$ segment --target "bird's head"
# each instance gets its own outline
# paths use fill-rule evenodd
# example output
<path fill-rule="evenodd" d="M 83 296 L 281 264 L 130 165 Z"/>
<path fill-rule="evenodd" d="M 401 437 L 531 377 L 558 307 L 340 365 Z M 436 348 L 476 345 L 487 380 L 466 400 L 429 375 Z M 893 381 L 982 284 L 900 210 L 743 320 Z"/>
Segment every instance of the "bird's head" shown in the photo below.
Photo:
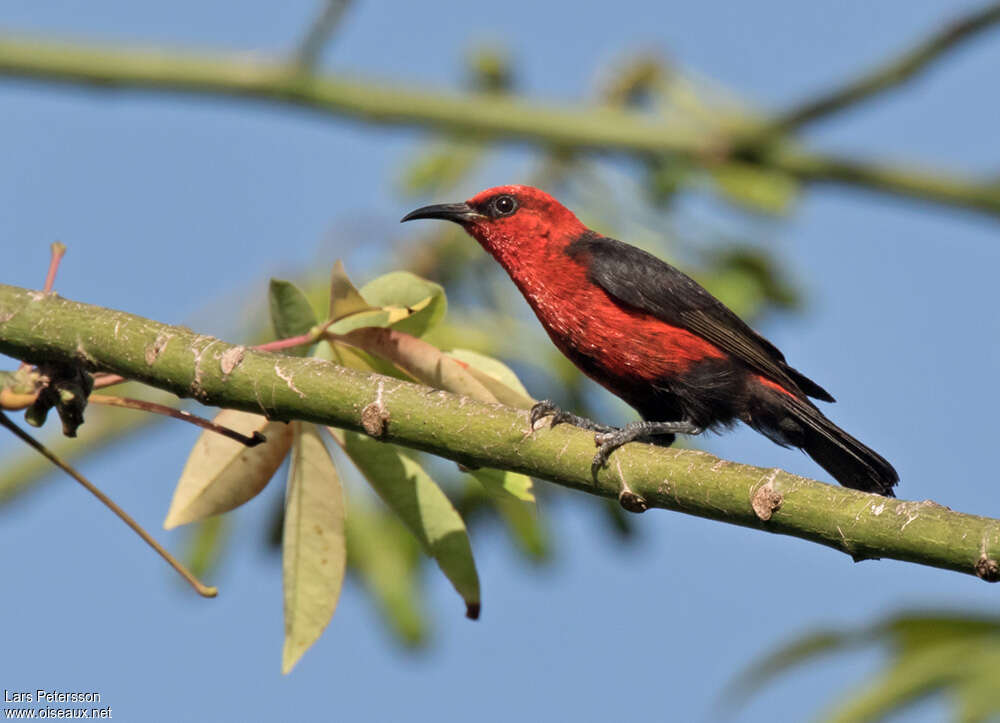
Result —
<path fill-rule="evenodd" d="M 458 223 L 487 250 L 507 266 L 515 257 L 536 254 L 551 246 L 567 243 L 586 229 L 576 216 L 548 194 L 536 188 L 520 185 L 506 185 L 484 190 L 463 203 L 440 204 L 427 206 L 415 210 L 403 217 L 402 222 L 419 219 L 441 219 Z"/>

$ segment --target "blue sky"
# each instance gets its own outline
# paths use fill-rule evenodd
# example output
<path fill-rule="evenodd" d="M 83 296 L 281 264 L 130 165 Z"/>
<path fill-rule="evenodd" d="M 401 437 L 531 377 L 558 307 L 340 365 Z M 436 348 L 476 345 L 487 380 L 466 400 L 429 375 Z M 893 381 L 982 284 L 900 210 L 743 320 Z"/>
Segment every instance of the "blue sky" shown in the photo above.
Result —
<path fill-rule="evenodd" d="M 0 688 L 97 690 L 120 720 L 429 719 L 701 720 L 708 716 L 723 684 L 765 648 L 819 625 L 859 623 L 912 606 L 996 610 L 998 590 L 973 578 L 889 561 L 859 563 L 818 546 L 662 511 L 638 518 L 639 539 L 627 548 L 616 544 L 590 506 L 571 501 L 552 510 L 559 541 L 556 562 L 542 571 L 525 567 L 495 530 L 483 529 L 473 541 L 485 593 L 483 619 L 469 624 L 443 577 L 427 576 L 434 644 L 420 656 L 398 650 L 381 627 L 366 598 L 349 584 L 329 630 L 290 677 L 280 676 L 281 567 L 251 531 L 267 522 L 268 503 L 260 499 L 237 512 L 241 531 L 214 582 L 223 593 L 208 603 L 180 588 L 129 531 L 67 480 L 57 479 L 43 492 L 0 509 L 4 628 Z M 394 192 L 394 174 L 424 136 L 412 131 L 373 128 L 247 103 L 46 87 L 0 79 L 0 246 L 0 283 L 40 286 L 53 239 L 70 246 L 57 288 L 68 298 L 120 308 L 165 322 L 188 323 L 202 310 L 316 263 L 365 254 L 362 247 L 322 246 L 330 231 L 360 223 L 396 238 L 417 231 L 395 223 L 413 204 Z M 765 331 L 791 361 L 838 397 L 830 416 L 893 462 L 901 474 L 900 495 L 1000 517 L 1000 496 L 992 479 L 1000 322 L 994 312 L 999 225 L 982 217 L 836 188 L 816 187 L 768 237 L 810 294 L 804 315 L 769 319 Z M 903 47 L 967 4 L 897 0 L 869 3 L 617 1 L 613 11 L 511 0 L 501 5 L 357 0 L 322 63 L 341 72 L 446 87 L 459 83 L 465 51 L 482 41 L 510 47 L 526 91 L 569 101 L 589 93 L 599 69 L 635 47 L 650 47 L 770 108 L 782 107 Z M 809 130 L 808 139 L 823 148 L 909 159 L 995 175 L 1000 165 L 995 139 L 1000 97 L 992 89 L 1000 62 L 1000 35 L 994 33 L 955 54 L 909 88 Z M 232 4 L 208 0 L 152 5 L 119 1 L 4 3 L 0 25 L 7 31 L 151 44 L 278 52 L 293 46 L 316 7 L 310 2 Z M 87 460 L 82 469 L 148 526 L 158 529 L 194 432 L 170 426 Z M 776 708 L 804 716 L 876 668 L 877 655 L 859 655 L 796 674 L 753 701 L 740 720 L 773 720 Z M 810 459 L 742 430 L 706 441 L 707 449 L 727 458 L 819 476 Z M 906 719 L 937 720 L 943 710 L 933 703 Z M 520 168 L 516 151 L 496 165 L 497 174 Z M 203 332 L 221 332 L 202 316 Z"/>

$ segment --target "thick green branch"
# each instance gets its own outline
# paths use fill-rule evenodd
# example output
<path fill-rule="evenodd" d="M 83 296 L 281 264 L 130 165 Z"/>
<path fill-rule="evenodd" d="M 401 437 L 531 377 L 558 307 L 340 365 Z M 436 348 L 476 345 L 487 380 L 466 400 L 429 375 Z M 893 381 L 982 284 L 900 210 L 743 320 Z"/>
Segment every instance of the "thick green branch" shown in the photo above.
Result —
<path fill-rule="evenodd" d="M 177 327 L 20 288 L 0 285 L 0 352 L 31 362 L 53 361 L 74 362 L 123 375 L 206 404 L 259 412 L 278 419 L 300 419 L 361 431 L 467 464 L 514 470 L 592 494 L 615 498 L 632 511 L 658 507 L 807 539 L 845 552 L 857 558 L 886 557 L 959 571 L 995 581 L 1000 575 L 1000 521 L 956 512 L 934 503 L 894 500 L 819 483 L 775 469 L 765 469 L 723 461 L 701 452 L 631 444 L 615 453 L 608 468 L 592 477 L 593 435 L 567 425 L 528 433 L 526 412 L 498 405 L 491 405 L 390 378 L 360 373 L 319 359 L 289 357 L 255 351 Z"/>
<path fill-rule="evenodd" d="M 311 73 L 297 63 L 242 55 L 216 55 L 99 47 L 0 37 L 0 76 L 119 89 L 134 89 L 251 98 L 312 109 L 332 116 L 354 118 L 370 122 L 457 132 L 466 136 L 523 142 L 548 147 L 646 157 L 670 154 L 706 167 L 725 164 L 741 139 L 721 138 L 691 126 L 667 126 L 642 114 L 604 107 L 543 104 L 485 94 L 451 94 Z M 747 160 L 809 182 L 831 182 L 1000 215 L 1000 184 L 902 166 L 870 163 L 812 152 L 788 143 L 762 144 L 758 152 L 742 143 L 738 148 L 742 162 Z"/>

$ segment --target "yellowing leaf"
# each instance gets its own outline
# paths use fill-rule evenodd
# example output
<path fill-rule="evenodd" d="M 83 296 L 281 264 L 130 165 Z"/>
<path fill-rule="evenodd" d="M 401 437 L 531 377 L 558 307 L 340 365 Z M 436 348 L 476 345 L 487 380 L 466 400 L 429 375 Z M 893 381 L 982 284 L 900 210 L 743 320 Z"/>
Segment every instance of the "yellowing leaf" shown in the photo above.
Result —
<path fill-rule="evenodd" d="M 333 615 L 340 595 L 346 567 L 345 522 L 344 494 L 334 464 L 316 426 L 295 421 L 295 431 L 291 454 L 282 542 L 285 631 L 282 665 L 282 673 L 288 673 L 312 644 L 318 639 Z"/>
<path fill-rule="evenodd" d="M 341 318 L 329 327 L 328 331 L 332 334 L 344 334 L 354 329 L 366 327 L 384 327 L 391 326 L 416 314 L 427 308 L 432 303 L 432 297 L 428 297 L 408 307 L 395 306 L 373 307 Z"/>
<path fill-rule="evenodd" d="M 462 519 L 448 498 L 417 462 L 397 447 L 379 442 L 360 434 L 331 428 L 331 432 L 373 488 L 419 540 L 427 553 L 432 557 L 466 603 L 467 616 L 474 619 L 479 616 L 480 604 L 479 581 L 466 528 Z"/>
<path fill-rule="evenodd" d="M 365 300 L 351 282 L 347 275 L 342 261 L 337 259 L 332 272 L 329 314 L 329 319 L 337 320 L 356 313 L 374 309 Z"/>
<path fill-rule="evenodd" d="M 447 353 L 452 358 L 464 364 L 467 372 L 483 384 L 496 397 L 498 401 L 509 406 L 525 409 L 530 409 L 535 403 L 521 382 L 511 369 L 498 360 L 467 349 L 454 349 Z"/>
<path fill-rule="evenodd" d="M 261 431 L 268 440 L 254 447 L 249 447 L 214 432 L 206 431 L 201 434 L 193 447 L 176 488 L 164 525 L 169 529 L 231 510 L 256 496 L 266 485 L 282 462 L 290 447 L 292 435 L 290 426 L 280 422 L 269 422 L 262 416 L 234 410 L 223 410 L 214 419 L 215 423 L 235 430 L 248 436 Z"/>
<path fill-rule="evenodd" d="M 361 294 L 369 304 L 381 307 L 396 307 L 414 309 L 415 305 L 424 304 L 419 310 L 403 319 L 393 323 L 394 328 L 416 336 L 421 336 L 440 321 L 446 313 L 447 303 L 443 288 L 439 285 L 404 271 L 397 271 L 380 276 L 362 287 Z M 430 301 L 425 303 L 429 297 Z"/>

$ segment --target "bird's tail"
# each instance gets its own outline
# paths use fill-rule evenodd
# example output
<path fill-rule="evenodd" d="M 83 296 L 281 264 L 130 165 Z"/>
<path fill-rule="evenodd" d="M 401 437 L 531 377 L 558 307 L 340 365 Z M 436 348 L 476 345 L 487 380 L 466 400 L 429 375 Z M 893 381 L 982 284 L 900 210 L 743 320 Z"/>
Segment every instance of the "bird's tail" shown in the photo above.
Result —
<path fill-rule="evenodd" d="M 877 453 L 850 435 L 824 416 L 818 409 L 808 402 L 789 396 L 785 406 L 802 428 L 801 438 L 794 441 L 795 445 L 800 447 L 841 484 L 846 487 L 894 497 L 892 489 L 899 481 L 898 474 L 891 464 Z"/>

